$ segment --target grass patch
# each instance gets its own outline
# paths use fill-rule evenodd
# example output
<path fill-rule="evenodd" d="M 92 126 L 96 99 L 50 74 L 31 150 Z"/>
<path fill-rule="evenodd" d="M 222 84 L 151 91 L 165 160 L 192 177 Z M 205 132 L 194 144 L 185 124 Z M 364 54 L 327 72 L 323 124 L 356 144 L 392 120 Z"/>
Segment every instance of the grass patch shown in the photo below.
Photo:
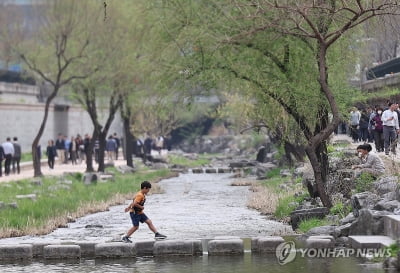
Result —
<path fill-rule="evenodd" d="M 283 168 L 276 168 L 269 170 L 266 174 L 266 178 L 268 179 L 280 177 L 280 173 L 282 169 Z"/>
<path fill-rule="evenodd" d="M 177 155 L 168 155 L 168 163 L 190 168 L 194 167 L 203 166 L 210 163 L 212 155 L 200 155 L 195 159 L 190 159 L 183 156 Z"/>
<path fill-rule="evenodd" d="M 26 153 L 22 153 L 21 156 L 21 162 L 27 162 L 32 161 L 32 153 L 30 152 Z"/>
<path fill-rule="evenodd" d="M 307 194 L 302 195 L 295 197 L 292 192 L 288 195 L 286 195 L 281 198 L 278 199 L 278 203 L 274 214 L 276 218 L 282 219 L 286 217 L 289 217 L 291 213 L 295 210 L 299 203 L 300 203 L 304 200 L 307 195 Z"/>
<path fill-rule="evenodd" d="M 315 227 L 323 226 L 328 224 L 327 220 L 323 219 L 313 218 L 302 221 L 299 225 L 298 230 L 304 233 L 308 232 L 311 229 Z"/>
<path fill-rule="evenodd" d="M 86 214 L 104 210 L 110 205 L 122 204 L 128 199 L 133 198 L 133 194 L 140 189 L 140 183 L 145 180 L 154 181 L 171 174 L 169 170 L 164 169 L 150 172 L 140 172 L 132 174 L 121 174 L 115 171 L 115 181 L 113 182 L 84 185 L 80 175 L 73 176 L 69 175 L 63 179 L 71 181 L 73 184 L 64 184 L 59 182 L 64 178 L 49 177 L 42 178 L 42 185 L 38 186 L 32 185 L 29 180 L 0 184 L 0 200 L 6 204 L 16 202 L 19 208 L 14 209 L 7 206 L 0 211 L 0 237 L 7 237 L 20 236 L 30 234 L 45 234 L 61 225 L 66 223 L 68 216 L 79 217 Z M 38 196 L 36 201 L 24 199 L 16 199 L 16 195 L 32 194 L 33 192 Z"/>
<path fill-rule="evenodd" d="M 345 205 L 341 202 L 340 202 L 336 204 L 330 209 L 330 214 L 337 215 L 341 218 L 339 219 L 341 219 L 347 216 L 352 210 L 351 206 L 349 205 Z"/>
<path fill-rule="evenodd" d="M 369 191 L 372 189 L 373 185 L 372 183 L 376 180 L 371 174 L 366 173 L 362 173 L 355 181 L 356 187 L 356 192 L 358 193 L 362 192 Z"/>

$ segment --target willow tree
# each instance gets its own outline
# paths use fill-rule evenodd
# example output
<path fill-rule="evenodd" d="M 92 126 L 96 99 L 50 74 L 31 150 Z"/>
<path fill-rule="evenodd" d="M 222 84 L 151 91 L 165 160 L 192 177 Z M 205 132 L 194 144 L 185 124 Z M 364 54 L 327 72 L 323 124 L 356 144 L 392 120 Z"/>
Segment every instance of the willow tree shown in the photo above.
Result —
<path fill-rule="evenodd" d="M 93 73 L 92 68 L 82 72 L 76 69 L 85 61 L 87 52 L 93 33 L 85 31 L 87 15 L 87 5 L 81 1 L 67 1 L 57 0 L 38 5 L 36 7 L 41 10 L 36 14 L 40 15 L 40 24 L 35 32 L 28 35 L 21 35 L 17 42 L 13 39 L 9 40 L 10 37 L 16 37 L 9 32 L 25 32 L 18 17 L 13 17 L 11 21 L 8 21 L 8 28 L 4 28 L 2 33 L 3 41 L 8 44 L 13 51 L 15 56 L 24 63 L 25 66 L 39 81 L 44 82 L 50 86 L 50 91 L 45 101 L 43 118 L 39 126 L 37 134 L 32 143 L 32 153 L 34 168 L 34 176 L 42 176 L 40 159 L 37 148 L 46 126 L 49 110 L 52 102 L 62 88 L 77 79 L 81 79 L 86 78 Z"/>
<path fill-rule="evenodd" d="M 172 17 L 179 31 L 176 40 L 180 45 L 192 45 L 191 55 L 186 57 L 189 76 L 204 75 L 202 81 L 229 80 L 234 79 L 241 82 L 242 87 L 256 90 L 259 95 L 253 97 L 265 107 L 279 107 L 294 121 L 304 140 L 302 144 L 313 169 L 316 187 L 324 205 L 331 208 L 332 203 L 325 189 L 328 166 L 328 161 L 326 149 L 327 140 L 337 126 L 341 118 L 338 101 L 342 96 L 343 83 L 332 77 L 335 66 L 334 52 L 343 45 L 343 41 L 348 42 L 352 33 L 356 27 L 375 17 L 396 14 L 400 5 L 395 1 L 318 0 L 254 1 L 237 0 L 233 1 L 191 1 L 189 5 L 179 0 L 164 2 L 168 7 L 183 15 Z M 272 116 L 277 125 L 286 121 L 281 116 Z M 274 100 L 274 104 L 269 104 L 266 98 Z M 342 55 L 349 53 L 344 50 Z"/>

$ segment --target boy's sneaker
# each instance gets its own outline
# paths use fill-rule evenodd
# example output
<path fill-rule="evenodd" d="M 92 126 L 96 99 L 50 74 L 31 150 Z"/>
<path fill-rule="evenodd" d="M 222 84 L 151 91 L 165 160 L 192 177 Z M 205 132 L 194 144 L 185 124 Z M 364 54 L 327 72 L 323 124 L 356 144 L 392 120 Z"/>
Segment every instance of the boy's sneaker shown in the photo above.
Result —
<path fill-rule="evenodd" d="M 123 236 L 122 239 L 123 242 L 128 243 L 132 243 L 132 242 L 127 236 Z"/>
<path fill-rule="evenodd" d="M 156 234 L 155 232 L 155 239 L 165 239 L 168 237 L 164 235 L 157 232 Z"/>

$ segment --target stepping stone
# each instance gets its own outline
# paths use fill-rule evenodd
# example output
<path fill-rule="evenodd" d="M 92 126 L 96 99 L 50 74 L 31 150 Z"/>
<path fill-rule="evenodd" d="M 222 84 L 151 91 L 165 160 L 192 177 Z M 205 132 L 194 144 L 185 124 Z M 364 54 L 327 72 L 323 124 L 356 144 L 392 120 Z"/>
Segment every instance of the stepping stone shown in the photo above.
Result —
<path fill-rule="evenodd" d="M 192 255 L 190 256 L 198 255 L 202 255 L 202 244 L 200 240 L 187 240 L 183 241 L 175 240 L 168 240 L 164 241 L 159 241 L 155 242 L 154 247 L 154 255 L 156 256 L 175 255 Z"/>
<path fill-rule="evenodd" d="M 358 249 L 371 248 L 378 249 L 384 247 L 390 246 L 392 244 L 396 242 L 396 241 L 387 236 L 379 236 L 381 235 L 373 236 L 369 236 L 365 235 L 367 236 L 349 236 L 351 248 Z"/>
<path fill-rule="evenodd" d="M 80 259 L 81 255 L 81 250 L 79 245 L 48 245 L 43 247 L 43 257 L 46 259 Z"/>
<path fill-rule="evenodd" d="M 224 240 L 212 240 L 208 242 L 208 254 L 211 255 L 239 255 L 244 253 L 244 248 L 243 241 L 240 239 L 228 239 Z"/>
<path fill-rule="evenodd" d="M 22 244 L 20 245 L 0 245 L 0 261 L 3 260 L 19 260 L 30 259 L 33 257 L 32 246 L 31 244 Z"/>
<path fill-rule="evenodd" d="M 269 253 L 275 253 L 276 249 L 280 244 L 285 242 L 283 238 L 279 236 L 267 236 L 265 237 L 258 237 L 252 238 L 251 243 L 251 248 L 252 252 Z"/>
<path fill-rule="evenodd" d="M 385 216 L 384 217 L 384 235 L 391 237 L 393 239 L 400 238 L 400 215 L 387 215 Z"/>

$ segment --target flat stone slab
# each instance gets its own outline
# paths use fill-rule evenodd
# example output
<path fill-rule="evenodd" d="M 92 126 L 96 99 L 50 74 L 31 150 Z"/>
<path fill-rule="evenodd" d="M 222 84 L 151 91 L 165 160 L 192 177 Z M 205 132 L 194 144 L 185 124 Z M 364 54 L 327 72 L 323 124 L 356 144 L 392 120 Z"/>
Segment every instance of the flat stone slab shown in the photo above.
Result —
<path fill-rule="evenodd" d="M 200 168 L 194 168 L 196 169 L 192 169 L 192 173 L 195 174 L 204 173 L 204 170 Z"/>
<path fill-rule="evenodd" d="M 244 253 L 244 248 L 243 241 L 240 239 L 227 239 L 225 240 L 212 240 L 208 242 L 208 255 L 239 255 Z"/>
<path fill-rule="evenodd" d="M 215 235 L 214 240 L 229 240 L 236 239 L 240 239 L 240 237 L 238 236 L 231 236 L 227 235 L 223 235 L 221 236 L 216 236 Z"/>
<path fill-rule="evenodd" d="M 384 235 L 391 237 L 393 239 L 400 238 L 400 215 L 387 215 L 385 216 L 384 217 Z"/>
<path fill-rule="evenodd" d="M 0 260 L 20 260 L 31 259 L 33 256 L 32 245 L 30 244 L 22 244 L 18 245 L 0 245 Z"/>
<path fill-rule="evenodd" d="M 200 240 L 187 240 L 183 241 L 175 240 L 167 240 L 165 241 L 156 241 L 154 245 L 154 255 L 156 256 L 173 255 L 191 255 L 193 256 L 198 255 L 202 255 L 203 251 L 202 248 L 202 244 Z"/>
<path fill-rule="evenodd" d="M 95 254 L 96 258 L 122 258 L 135 257 L 137 253 L 136 246 L 134 243 L 114 242 L 110 243 L 104 243 L 96 244 L 95 249 Z"/>
<path fill-rule="evenodd" d="M 335 243 L 335 239 L 334 236 L 330 235 L 312 235 L 311 237 L 310 235 L 308 239 L 326 239 L 330 240 L 333 244 Z"/>
<path fill-rule="evenodd" d="M 208 168 L 204 171 L 207 173 L 217 173 L 217 169 L 213 168 Z"/>
<path fill-rule="evenodd" d="M 251 248 L 252 252 L 269 253 L 275 253 L 276 249 L 280 244 L 285 242 L 285 241 L 282 237 L 278 236 L 267 236 L 265 237 L 256 237 L 251 239 Z"/>
<path fill-rule="evenodd" d="M 48 245 L 43 247 L 43 257 L 46 259 L 80 259 L 81 255 L 81 249 L 79 245 Z"/>
<path fill-rule="evenodd" d="M 305 247 L 307 248 L 320 249 L 333 248 L 334 246 L 334 242 L 333 244 L 332 240 L 325 238 L 308 238 L 305 242 Z"/>
<path fill-rule="evenodd" d="M 231 173 L 232 171 L 232 169 L 230 168 L 218 168 L 218 173 Z"/>
<path fill-rule="evenodd" d="M 373 248 L 377 249 L 388 246 L 396 242 L 396 241 L 387 236 L 380 236 L 376 235 L 378 236 L 349 236 L 350 242 L 351 247 L 355 249 Z"/>

